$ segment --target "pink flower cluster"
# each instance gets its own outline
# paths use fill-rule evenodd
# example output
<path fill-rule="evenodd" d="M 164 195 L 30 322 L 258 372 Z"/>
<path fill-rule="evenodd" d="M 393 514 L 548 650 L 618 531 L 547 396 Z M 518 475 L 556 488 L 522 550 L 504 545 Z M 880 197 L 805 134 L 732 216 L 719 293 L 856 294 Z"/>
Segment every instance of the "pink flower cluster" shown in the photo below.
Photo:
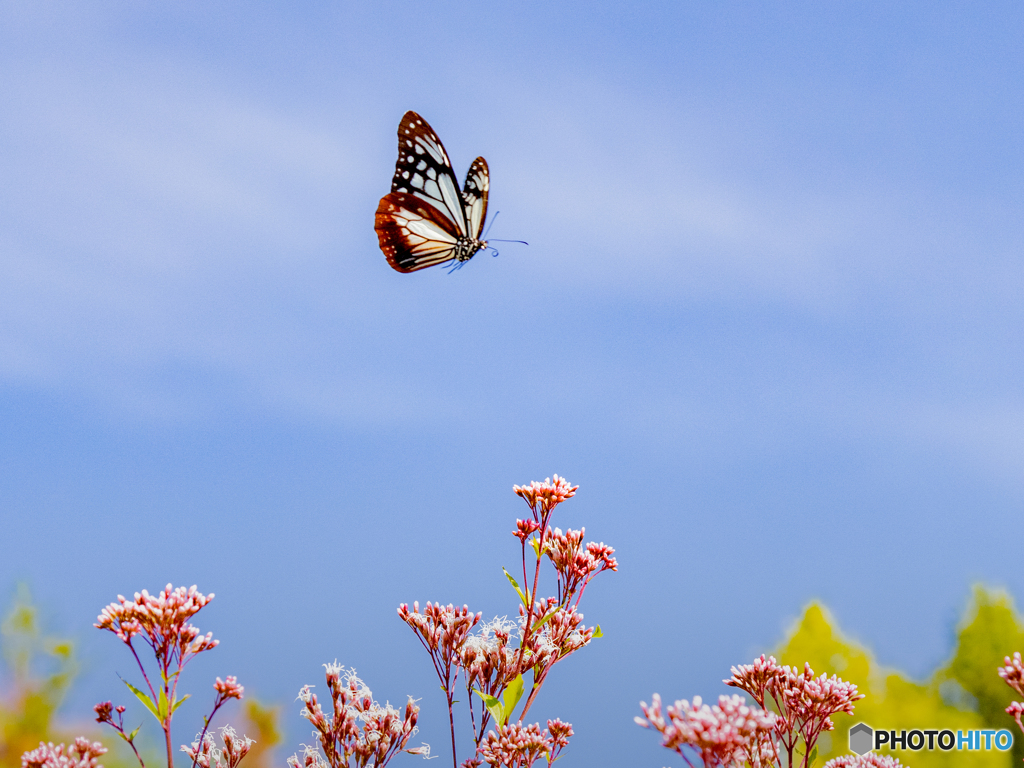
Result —
<path fill-rule="evenodd" d="M 540 725 L 521 725 L 553 665 L 585 646 L 594 638 L 597 628 L 585 626 L 578 606 L 587 585 L 597 573 L 618 568 L 613 548 L 602 543 L 584 543 L 584 529 L 562 531 L 549 525 L 556 506 L 574 496 L 578 488 L 556 474 L 553 479 L 512 488 L 530 506 L 532 517 L 518 522 L 513 534 L 521 541 L 522 585 L 506 571 L 520 599 L 518 622 L 500 618 L 478 625 L 482 614 L 430 602 L 421 614 L 418 603 L 401 605 L 397 613 L 411 627 L 429 654 L 448 702 L 454 765 L 459 765 L 455 756 L 454 683 L 462 672 L 477 750 L 488 749 L 463 764 L 472 767 L 497 758 L 506 742 L 519 744 L 515 765 L 528 765 L 538 758 L 531 750 L 546 738 L 554 739 L 547 754 L 565 747 L 558 741 L 571 735 L 571 727 L 561 723 L 542 733 Z M 540 569 L 545 556 L 555 569 L 557 595 L 546 598 L 539 597 Z M 513 715 L 521 696 L 525 696 L 517 723 Z M 492 719 L 499 729 L 485 736 Z M 531 548 L 534 555 L 528 569 L 526 552 Z M 502 697 L 511 689 L 513 693 L 508 702 Z M 529 672 L 533 681 L 523 680 Z"/>
<path fill-rule="evenodd" d="M 644 718 L 634 718 L 639 725 L 656 730 L 662 734 L 662 745 L 687 758 L 687 749 L 698 753 L 705 768 L 750 764 L 761 765 L 768 761 L 764 757 L 774 754 L 771 739 L 776 720 L 773 713 L 747 706 L 745 699 L 738 695 L 720 697 L 717 706 L 703 704 L 700 696 L 694 697 L 692 705 L 687 700 L 680 700 L 663 711 L 660 696 L 654 693 L 651 705 L 641 702 Z"/>
<path fill-rule="evenodd" d="M 614 556 L 614 549 L 604 544 L 591 542 L 584 546 L 583 542 L 585 527 L 578 530 L 567 530 L 564 534 L 557 526 L 549 535 L 546 542 L 545 552 L 555 569 L 558 579 L 558 601 L 563 604 L 568 604 L 575 596 L 577 605 L 587 585 L 596 574 L 606 570 L 618 571 L 617 562 Z"/>
<path fill-rule="evenodd" d="M 414 601 L 412 612 L 405 602 L 398 607 L 398 614 L 418 635 L 422 643 L 435 659 L 435 664 L 451 664 L 474 627 L 479 621 L 482 614 L 470 612 L 467 606 L 457 608 L 451 604 L 446 606 L 429 602 L 421 614 L 418 601 Z"/>
<path fill-rule="evenodd" d="M 583 616 L 572 607 L 560 608 L 554 598 L 535 601 L 533 621 L 527 622 L 525 607 L 520 606 L 518 625 L 502 617 L 480 624 L 475 632 L 466 637 L 454 659 L 454 665 L 463 671 L 468 696 L 474 688 L 494 697 L 500 696 L 510 683 L 519 676 L 532 673 L 536 688 L 540 685 L 554 664 L 588 644 L 592 640 L 595 628 L 583 626 Z M 490 715 L 482 713 L 478 729 L 475 713 L 470 709 L 473 725 L 479 739 L 483 738 Z M 534 627 L 543 620 L 543 626 L 526 637 L 526 627 L 531 623 Z M 512 645 L 513 637 L 519 641 L 519 648 Z"/>
<path fill-rule="evenodd" d="M 313 725 L 317 746 L 306 747 L 302 757 L 294 755 L 286 761 L 291 768 L 345 768 L 351 766 L 383 768 L 394 755 L 403 752 L 429 757 L 429 745 L 408 749 L 408 742 L 417 731 L 416 725 L 419 709 L 410 697 L 402 713 L 387 704 L 382 706 L 375 701 L 369 688 L 357 676 L 354 669 L 348 670 L 336 663 L 325 665 L 327 685 L 330 693 L 332 713 L 326 713 L 309 686 L 304 686 L 298 694 L 304 705 L 302 715 Z"/>
<path fill-rule="evenodd" d="M 779 665 L 775 658 L 762 655 L 751 664 L 732 667 L 732 677 L 724 682 L 731 686 L 740 688 L 752 696 L 758 708 L 748 707 L 741 696 L 720 697 L 718 707 L 703 706 L 699 697 L 695 697 L 692 706 L 683 699 L 667 709 L 667 718 L 662 714 L 660 698 L 655 694 L 652 705 L 641 704 L 646 719 L 636 718 L 637 724 L 658 730 L 663 736 L 663 745 L 686 757 L 686 750 L 699 754 L 705 767 L 749 764 L 754 767 L 786 765 L 795 768 L 798 760 L 804 768 L 808 768 L 819 734 L 835 728 L 830 716 L 840 712 L 852 714 L 855 702 L 863 697 L 854 685 L 835 677 L 815 676 L 807 663 L 802 670 Z M 834 766 L 834 768 L 872 768 L 870 764 L 859 766 Z M 896 768 L 888 765 L 878 765 L 873 768 Z"/>
<path fill-rule="evenodd" d="M 96 721 L 100 723 L 105 723 L 114 724 L 113 713 L 115 709 L 111 701 L 107 701 L 94 706 L 94 710 L 97 715 Z M 116 711 L 119 717 L 119 722 L 123 722 L 123 714 L 127 709 L 123 706 L 117 706 Z"/>
<path fill-rule="evenodd" d="M 556 719 L 547 721 L 548 727 L 541 732 L 539 724 L 524 725 L 520 724 L 509 724 L 499 729 L 498 733 L 491 731 L 480 745 L 477 752 L 479 760 L 468 761 L 469 766 L 485 763 L 493 768 L 529 768 L 539 759 L 543 759 L 548 766 L 552 765 L 573 734 L 572 726 Z"/>
<path fill-rule="evenodd" d="M 1011 687 L 1020 695 L 1024 697 L 1024 666 L 1020 652 L 1015 652 L 1012 658 L 1008 656 L 1004 658 L 1004 666 L 998 669 L 998 675 Z"/>
<path fill-rule="evenodd" d="M 490 695 L 499 695 L 519 673 L 520 666 L 517 651 L 511 644 L 513 629 L 519 637 L 518 626 L 504 618 L 495 618 L 494 620 L 480 624 L 476 632 L 465 639 L 460 649 L 458 663 L 464 672 L 469 687 L 476 687 Z"/>
<path fill-rule="evenodd" d="M 150 595 L 146 590 L 136 593 L 132 602 L 119 594 L 118 602 L 109 604 L 100 614 L 95 625 L 98 629 L 110 631 L 129 647 L 144 681 L 145 691 L 124 681 L 157 720 L 164 734 L 168 768 L 173 768 L 173 745 L 171 727 L 174 713 L 189 695 L 178 698 L 178 686 L 183 668 L 196 654 L 215 648 L 219 643 L 208 633 L 204 635 L 190 623 L 191 618 L 211 601 L 215 595 L 202 595 L 194 585 L 189 589 L 168 584 L 157 596 Z M 217 677 L 213 687 L 216 693 L 212 709 L 204 719 L 204 727 L 192 747 L 181 747 L 193 759 L 192 768 L 233 768 L 246 754 L 252 741 L 244 738 L 240 741 L 230 729 L 221 731 L 226 749 L 215 748 L 212 736 L 207 731 L 217 711 L 229 700 L 243 698 L 244 689 L 232 675 L 225 680 Z M 144 768 L 144 761 L 133 742 L 140 728 L 125 732 L 123 720 L 125 708 L 106 701 L 94 706 L 98 722 L 111 726 L 132 749 L 140 765 Z M 160 676 L 149 673 L 133 642 L 138 636 L 152 649 Z"/>
<path fill-rule="evenodd" d="M 869 752 L 861 756 L 849 755 L 834 758 L 825 763 L 823 768 L 902 768 L 900 761 L 895 757 L 888 755 L 880 755 L 873 752 Z"/>
<path fill-rule="evenodd" d="M 22 768 L 103 768 L 97 762 L 98 758 L 108 751 L 100 742 L 90 742 L 84 737 L 78 737 L 72 746 L 68 747 L 63 744 L 57 745 L 41 742 L 38 748 L 23 753 L 21 757 Z"/>
<path fill-rule="evenodd" d="M 573 606 L 564 607 L 555 597 L 538 599 L 534 602 L 532 619 L 527 621 L 525 608 L 520 605 L 520 634 L 523 639 L 522 646 L 523 651 L 520 672 L 533 671 L 536 679 L 541 679 L 553 665 L 588 644 L 593 638 L 595 627 L 586 627 L 583 623 L 584 616 Z M 532 628 L 531 632 L 527 633 L 527 628 Z"/>
<path fill-rule="evenodd" d="M 236 768 L 242 759 L 249 751 L 254 741 L 247 737 L 238 738 L 234 730 L 229 725 L 220 729 L 224 749 L 217 748 L 213 734 L 205 731 L 191 746 L 182 746 L 181 751 L 185 752 L 193 761 L 193 765 L 197 765 L 201 768 Z"/>
<path fill-rule="evenodd" d="M 1024 697 L 1024 666 L 1020 652 L 1015 652 L 1012 657 L 1004 657 L 1004 666 L 998 669 L 998 675 L 1012 688 L 1020 695 Z M 1014 701 L 1004 710 L 1014 718 L 1022 732 L 1024 732 L 1024 723 L 1022 723 L 1022 715 L 1024 715 L 1024 702 Z"/>
<path fill-rule="evenodd" d="M 216 678 L 214 686 L 219 698 L 223 700 L 234 699 L 242 700 L 245 688 L 237 683 L 237 677 L 233 676 L 228 676 L 226 682 L 219 677 Z"/>
<path fill-rule="evenodd" d="M 191 656 L 215 647 L 220 642 L 212 639 L 212 634 L 201 635 L 199 629 L 188 623 L 190 618 L 214 598 L 213 594 L 205 596 L 198 592 L 194 584 L 188 591 L 183 586 L 175 589 L 169 584 L 156 596 L 151 596 L 145 589 L 140 593 L 135 593 L 133 602 L 118 594 L 118 603 L 110 603 L 99 615 L 95 627 L 111 631 L 123 642 L 130 646 L 135 635 L 143 634 L 147 643 L 151 646 L 165 668 L 173 658 L 181 667 Z"/>
<path fill-rule="evenodd" d="M 549 516 L 554 507 L 566 500 L 573 497 L 579 486 L 573 486 L 566 480 L 556 474 L 553 481 L 549 477 L 543 482 L 532 481 L 529 486 L 513 486 L 514 492 L 526 501 L 532 510 L 535 521 L 540 524 Z"/>
<path fill-rule="evenodd" d="M 807 662 L 802 670 L 779 665 L 774 658 L 762 655 L 751 664 L 731 668 L 733 676 L 724 682 L 747 691 L 763 709 L 773 703 L 780 713 L 775 729 L 781 743 L 791 758 L 800 740 L 806 744 L 805 756 L 811 753 L 821 733 L 835 729 L 830 716 L 841 712 L 852 715 L 855 702 L 865 697 L 857 692 L 857 686 L 842 680 L 836 676 L 815 676 Z"/>

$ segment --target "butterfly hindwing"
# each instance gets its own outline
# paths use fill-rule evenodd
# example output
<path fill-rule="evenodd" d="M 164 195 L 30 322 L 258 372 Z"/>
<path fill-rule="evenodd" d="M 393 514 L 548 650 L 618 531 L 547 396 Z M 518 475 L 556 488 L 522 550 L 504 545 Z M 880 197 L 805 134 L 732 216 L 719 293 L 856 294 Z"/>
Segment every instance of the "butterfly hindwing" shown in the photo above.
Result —
<path fill-rule="evenodd" d="M 375 218 L 375 228 L 378 234 L 381 248 L 391 266 L 400 272 L 410 272 L 449 261 L 455 257 L 458 236 L 452 232 L 453 224 L 435 206 L 425 203 L 416 196 L 401 192 L 393 192 L 381 199 Z"/>
<path fill-rule="evenodd" d="M 382 198 L 376 212 L 375 225 L 381 248 L 393 268 L 402 272 L 410 272 L 450 261 L 465 262 L 486 245 L 480 238 L 486 216 L 489 181 L 488 166 L 481 156 L 471 165 L 464 187 L 460 192 L 449 158 L 438 136 L 424 119 L 412 110 L 404 115 L 398 130 L 399 150 L 391 193 Z"/>

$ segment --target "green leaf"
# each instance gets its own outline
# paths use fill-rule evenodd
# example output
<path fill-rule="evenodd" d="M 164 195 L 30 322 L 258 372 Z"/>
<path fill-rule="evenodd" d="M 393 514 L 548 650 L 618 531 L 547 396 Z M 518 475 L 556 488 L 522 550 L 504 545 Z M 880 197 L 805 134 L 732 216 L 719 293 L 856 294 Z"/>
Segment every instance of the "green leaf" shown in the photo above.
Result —
<path fill-rule="evenodd" d="M 552 611 L 546 615 L 532 627 L 534 632 L 542 628 L 544 624 L 548 622 L 553 616 L 555 612 Z"/>
<path fill-rule="evenodd" d="M 510 717 L 516 706 L 522 697 L 524 690 L 524 682 L 522 674 L 519 674 L 507 687 L 503 695 L 503 700 L 504 704 L 503 708 L 506 718 Z M 506 724 L 502 721 L 501 725 Z"/>
<path fill-rule="evenodd" d="M 122 680 L 125 684 L 162 725 L 162 722 L 156 706 L 150 697 L 134 686 L 126 681 Z"/>
<path fill-rule="evenodd" d="M 811 752 L 809 759 L 807 763 L 808 766 L 812 766 L 816 759 L 818 754 L 818 749 L 816 745 Z"/>
<path fill-rule="evenodd" d="M 122 738 L 124 738 L 128 743 L 132 743 L 133 740 L 138 733 L 141 728 L 141 724 L 135 729 L 126 737 L 122 734 Z"/>
<path fill-rule="evenodd" d="M 524 594 L 524 593 L 513 576 L 504 567 L 503 570 L 507 578 L 514 588 L 519 596 L 524 606 L 529 607 L 528 593 Z"/>
<path fill-rule="evenodd" d="M 601 629 L 600 625 L 596 625 L 592 636 L 594 639 L 603 637 L 603 633 Z"/>
<path fill-rule="evenodd" d="M 499 726 L 504 725 L 504 708 L 502 704 L 496 697 L 486 694 L 479 690 L 474 688 L 473 692 L 477 694 L 483 699 L 485 706 Z"/>
<path fill-rule="evenodd" d="M 185 694 L 182 698 L 171 702 L 170 713 L 173 714 L 176 710 L 179 707 L 188 699 L 190 698 L 191 694 Z"/>
<path fill-rule="evenodd" d="M 158 705 L 158 710 L 160 714 L 159 718 L 162 723 L 166 721 L 169 713 L 169 704 L 165 690 L 161 689 L 159 694 Z"/>

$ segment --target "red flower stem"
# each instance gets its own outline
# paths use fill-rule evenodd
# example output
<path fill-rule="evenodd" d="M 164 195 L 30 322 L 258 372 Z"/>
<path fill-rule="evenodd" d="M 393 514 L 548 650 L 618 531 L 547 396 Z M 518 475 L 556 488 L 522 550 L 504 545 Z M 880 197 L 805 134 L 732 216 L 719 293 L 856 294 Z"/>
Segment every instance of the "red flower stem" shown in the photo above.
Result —
<path fill-rule="evenodd" d="M 195 768 L 201 750 L 203 745 L 203 740 L 208 730 L 209 726 L 212 721 L 213 717 L 225 700 L 219 693 L 218 695 L 213 708 L 209 716 L 205 720 L 204 727 L 200 735 L 196 755 L 193 759 L 192 768 Z"/>
<path fill-rule="evenodd" d="M 144 762 L 137 750 L 133 742 L 134 741 L 128 741 L 129 745 L 132 749 L 136 757 L 140 764 L 141 768 L 145 768 Z"/>
<path fill-rule="evenodd" d="M 155 705 L 158 696 L 147 675 L 145 669 L 134 648 L 130 640 L 126 642 L 136 661 L 142 675 L 153 698 Z"/>
<path fill-rule="evenodd" d="M 525 537 L 522 541 L 522 576 L 524 586 L 527 582 L 526 561 L 525 559 L 526 541 Z"/>
<path fill-rule="evenodd" d="M 139 754 L 132 740 L 129 740 L 123 729 L 123 715 L 119 713 L 119 723 L 115 723 L 111 720 L 105 721 L 121 735 L 123 740 L 127 742 L 133 751 L 142 768 L 146 768 L 143 760 Z"/>
<path fill-rule="evenodd" d="M 536 594 L 539 583 L 539 576 L 543 553 L 544 535 L 547 529 L 546 518 L 543 518 L 543 523 L 538 540 L 537 559 L 533 582 L 533 589 L 529 594 L 529 598 L 526 613 L 526 626 L 520 648 L 519 662 L 520 668 L 525 655 L 525 651 L 533 626 L 533 612 L 536 599 Z M 524 564 L 524 585 L 526 581 L 525 564 Z"/>
<path fill-rule="evenodd" d="M 520 721 L 525 718 L 536 696 L 546 679 L 547 674 L 554 665 L 555 661 L 553 661 L 544 668 L 538 675 L 535 672 L 535 679 L 529 695 L 520 716 Z"/>
<path fill-rule="evenodd" d="M 472 683 L 469 677 L 468 670 L 464 670 L 464 674 L 466 682 L 467 694 L 467 699 L 469 706 L 471 721 L 471 725 L 474 735 L 474 740 L 477 746 L 480 739 L 476 736 L 477 732 L 475 718 L 474 700 L 472 690 Z"/>
<path fill-rule="evenodd" d="M 135 659 L 152 697 L 154 705 L 158 703 L 159 696 L 154 688 L 136 651 L 130 640 L 125 642 L 131 651 Z M 167 755 L 167 768 L 173 768 L 173 750 L 170 729 L 170 713 L 168 713 L 167 721 L 161 722 L 161 726 L 165 734 L 165 740 Z M 165 695 L 167 688 L 166 683 L 165 686 Z"/>
<path fill-rule="evenodd" d="M 453 754 L 453 764 L 454 768 L 458 768 L 458 765 L 456 753 L 456 746 L 453 715 L 453 704 L 451 696 L 449 695 L 448 700 L 448 704 L 452 746 Z"/>

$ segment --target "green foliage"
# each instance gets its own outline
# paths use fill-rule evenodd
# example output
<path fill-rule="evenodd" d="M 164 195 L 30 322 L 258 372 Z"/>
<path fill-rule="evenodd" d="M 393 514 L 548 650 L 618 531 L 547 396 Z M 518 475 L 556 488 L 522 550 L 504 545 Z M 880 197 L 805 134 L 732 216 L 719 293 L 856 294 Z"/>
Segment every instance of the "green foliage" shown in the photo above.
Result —
<path fill-rule="evenodd" d="M 523 605 L 527 607 L 529 606 L 529 601 L 528 594 L 523 592 L 515 578 L 503 567 L 503 571 L 518 595 Z"/>
<path fill-rule="evenodd" d="M 281 710 L 280 706 L 266 706 L 254 699 L 247 697 L 244 703 L 244 722 L 239 730 L 255 740 L 244 762 L 245 768 L 271 768 L 282 762 L 274 760 L 273 748 L 281 742 L 280 722 Z"/>
<path fill-rule="evenodd" d="M 1016 694 L 995 674 L 1006 656 L 1024 649 L 1024 625 L 1008 593 L 977 586 L 958 628 L 953 657 L 925 682 L 915 682 L 895 670 L 880 667 L 870 651 L 843 636 L 836 623 L 821 604 L 811 603 L 775 655 L 781 663 L 799 666 L 808 661 L 816 673 L 835 674 L 855 684 L 867 697 L 857 703 L 854 716 L 835 716 L 836 730 L 821 737 L 815 762 L 818 768 L 827 760 L 847 753 L 848 728 L 859 721 L 887 729 L 944 728 L 955 730 L 1006 728 L 1015 734 L 1013 752 L 896 751 L 892 753 L 914 768 L 1009 768 L 1024 757 L 1024 737 L 1004 710 Z M 19 768 L 21 752 L 35 748 L 40 741 L 65 741 L 73 735 L 55 729 L 54 717 L 78 670 L 72 642 L 45 634 L 27 588 L 22 584 L 0 626 L 0 643 L 11 681 L 9 689 L 0 692 L 0 768 Z M 280 710 L 249 699 L 245 703 L 246 730 L 257 740 L 246 760 L 249 768 L 271 768 L 273 747 L 280 742 Z M 514 709 L 523 693 L 521 680 L 504 692 L 504 701 L 493 700 L 495 719 L 501 721 Z M 130 756 L 112 752 L 102 761 L 110 768 L 131 765 Z M 184 698 L 174 702 L 142 702 L 151 710 L 180 705 Z M 106 746 L 117 747 L 116 740 L 104 739 Z"/>
<path fill-rule="evenodd" d="M 523 695 L 525 688 L 524 677 L 520 674 L 507 686 L 501 700 L 477 689 L 472 690 L 483 699 L 488 710 L 499 728 L 505 725 Z"/>
<path fill-rule="evenodd" d="M 77 668 L 73 645 L 69 640 L 46 635 L 43 631 L 37 609 L 26 586 L 20 584 L 10 609 L 0 624 L 0 649 L 9 671 L 9 687 L 0 691 L 0 768 L 20 768 L 22 753 L 37 747 L 41 741 L 69 742 L 80 734 L 101 742 L 111 750 L 101 759 L 105 768 L 138 768 L 133 754 L 109 731 L 101 732 L 91 717 L 81 718 L 70 728 L 61 728 L 55 721 L 56 712 L 73 682 Z M 244 726 L 241 731 L 256 739 L 245 761 L 246 768 L 271 768 L 276 764 L 272 748 L 280 743 L 280 708 L 263 705 L 249 697 L 244 703 Z M 164 709 L 176 710 L 189 696 L 184 696 L 170 702 L 164 697 L 158 702 L 130 684 L 125 682 L 142 704 L 157 718 Z M 147 765 L 156 764 L 156 757 L 146 756 Z"/>
<path fill-rule="evenodd" d="M 868 650 L 845 638 L 838 629 L 834 620 L 820 603 L 811 603 L 785 643 L 775 654 L 780 663 L 802 667 L 808 661 L 816 674 L 838 675 L 843 679 L 856 684 L 866 698 L 857 702 L 854 716 L 839 715 L 832 718 L 837 728 L 820 739 L 818 764 L 848 752 L 848 732 L 850 727 L 859 722 L 890 730 L 935 728 L 957 730 L 985 728 L 989 724 L 979 712 L 968 710 L 947 701 L 940 690 L 941 682 L 937 674 L 927 683 L 916 683 L 897 671 L 880 667 Z M 948 768 L 968 766 L 972 768 L 1009 768 L 1012 764 L 1010 752 L 991 752 L 943 751 L 936 749 L 919 751 L 899 750 L 890 753 L 914 768 Z M 987 673 L 1010 694 L 1011 692 L 996 674 L 997 664 L 992 664 Z M 1004 694 L 1003 701 L 1008 702 L 1010 697 Z"/>
<path fill-rule="evenodd" d="M 986 589 L 979 585 L 974 588 L 972 599 L 957 631 L 957 642 L 953 657 L 936 675 L 947 698 L 957 700 L 977 711 L 989 728 L 1007 729 L 1016 735 L 1012 752 L 1013 762 L 1019 764 L 1024 757 L 1024 735 L 1019 732 L 1012 717 L 1005 712 L 1006 707 L 1017 695 L 996 673 L 1006 657 L 1017 651 L 1024 652 L 1024 628 L 1014 606 L 1012 598 L 1004 591 Z"/>
<path fill-rule="evenodd" d="M 73 646 L 70 640 L 46 636 L 41 629 L 38 612 L 25 585 L 20 585 L 10 610 L 0 624 L 0 639 L 4 658 L 12 679 L 12 686 L 0 696 L 0 768 L 19 768 L 21 753 L 37 747 L 40 742 L 53 739 L 52 723 L 55 712 L 64 698 L 77 670 Z"/>
<path fill-rule="evenodd" d="M 112 750 L 102 758 L 102 764 L 108 768 L 131 768 L 138 766 L 129 752 L 120 744 L 99 731 L 91 716 L 72 730 L 60 727 L 55 721 L 55 715 L 75 678 L 77 667 L 73 644 L 67 639 L 50 636 L 44 632 L 37 609 L 26 586 L 20 584 L 10 608 L 0 623 L 0 648 L 9 673 L 7 679 L 11 685 L 0 691 L 0 768 L 20 768 L 22 752 L 36 748 L 41 741 L 70 742 L 79 734 L 102 742 Z"/>

